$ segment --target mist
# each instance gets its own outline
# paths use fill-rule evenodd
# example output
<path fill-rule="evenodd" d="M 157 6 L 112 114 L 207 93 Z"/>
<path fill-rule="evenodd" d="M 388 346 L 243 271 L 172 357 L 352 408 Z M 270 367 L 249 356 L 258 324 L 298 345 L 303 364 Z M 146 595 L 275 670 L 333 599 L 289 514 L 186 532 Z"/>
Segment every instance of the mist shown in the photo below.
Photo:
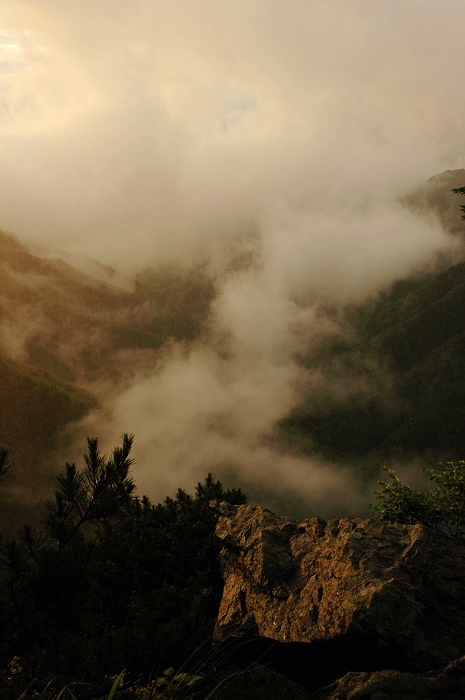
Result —
<path fill-rule="evenodd" d="M 276 440 L 276 426 L 305 395 L 309 401 L 328 382 L 298 360 L 330 335 L 345 332 L 322 308 L 362 300 L 391 282 L 431 263 L 439 253 L 461 256 L 461 250 L 434 219 L 417 218 L 399 203 L 402 197 L 432 175 L 465 163 L 465 97 L 459 86 L 464 58 L 463 31 L 465 8 L 462 2 L 403 2 L 242 0 L 220 5 L 212 0 L 136 0 L 132 3 L 102 1 L 63 5 L 55 0 L 9 3 L 0 12 L 0 150 L 1 154 L 0 227 L 12 231 L 36 251 L 96 259 L 130 278 L 146 268 L 170 265 L 189 269 L 200 264 L 216 288 L 205 332 L 193 343 L 175 342 L 140 362 L 135 353 L 127 381 L 95 388 L 103 405 L 76 428 L 78 436 L 98 434 L 107 450 L 117 443 L 121 432 L 134 432 L 135 476 L 139 491 L 157 500 L 179 486 L 189 489 L 210 470 L 267 493 L 268 501 L 297 502 L 322 514 L 359 513 L 370 499 L 372 484 L 361 484 L 337 464 L 288 451 Z M 327 391 L 351 391 L 351 379 L 336 378 Z"/>

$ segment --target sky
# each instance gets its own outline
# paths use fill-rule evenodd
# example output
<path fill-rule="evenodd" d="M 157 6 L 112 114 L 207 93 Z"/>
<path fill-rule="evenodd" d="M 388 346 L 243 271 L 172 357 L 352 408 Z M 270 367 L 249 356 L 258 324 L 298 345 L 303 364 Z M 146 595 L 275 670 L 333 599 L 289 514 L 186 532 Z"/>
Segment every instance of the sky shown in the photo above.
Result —
<path fill-rule="evenodd" d="M 146 458 L 163 440 L 170 445 L 160 462 L 162 473 L 199 472 L 200 466 L 236 460 L 247 473 L 275 474 L 276 483 L 293 482 L 298 492 L 312 469 L 324 500 L 328 489 L 347 489 L 342 475 L 327 464 L 324 479 L 319 464 L 277 454 L 262 440 L 312 381 L 295 362 L 295 353 L 321 335 L 327 322 L 316 314 L 315 301 L 343 302 L 362 299 L 397 277 L 402 277 L 451 244 L 436 221 L 416 218 L 399 204 L 399 198 L 438 172 L 465 165 L 465 93 L 463 89 L 465 5 L 461 0 L 236 0 L 80 0 L 79 4 L 61 0 L 3 0 L 0 13 L 0 225 L 33 246 L 94 258 L 129 275 L 153 264 L 203 264 L 216 282 L 218 295 L 212 312 L 212 335 L 190 352 L 177 347 L 149 378 L 141 376 L 110 404 L 112 430 L 131 430 L 140 435 L 140 456 Z M 232 272 L 233 262 L 249 256 L 260 263 Z M 153 473 L 142 473 L 143 486 L 150 491 Z M 131 426 L 120 426 L 128 412 L 135 417 Z"/>
<path fill-rule="evenodd" d="M 0 195 L 1 227 L 46 244 L 88 254 L 111 263 L 136 268 L 151 259 L 222 255 L 225 242 L 257 224 L 263 227 L 287 226 L 290 239 L 317 213 L 321 218 L 322 236 L 329 239 L 334 233 L 323 221 L 338 212 L 342 220 L 355 216 L 365 223 L 378 207 L 439 171 L 463 165 L 465 153 L 463 133 L 465 96 L 460 87 L 465 55 L 462 31 L 465 9 L 462 2 L 354 0 L 253 0 L 219 3 L 212 0 L 106 0 L 74 2 L 5 0 L 0 11 L 0 149 L 2 164 Z M 347 235 L 356 247 L 366 246 L 368 233 Z"/>

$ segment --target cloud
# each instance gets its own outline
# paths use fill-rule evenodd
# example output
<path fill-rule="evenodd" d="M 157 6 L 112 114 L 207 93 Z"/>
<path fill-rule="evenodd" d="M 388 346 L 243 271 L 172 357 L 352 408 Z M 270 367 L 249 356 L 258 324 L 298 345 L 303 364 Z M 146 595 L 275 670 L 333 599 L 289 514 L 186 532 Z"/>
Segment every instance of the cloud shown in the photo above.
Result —
<path fill-rule="evenodd" d="M 66 5 L 49 0 L 11 4 L 3 16 L 5 30 L 15 34 L 28 70 L 3 79 L 4 107 L 0 130 L 3 164 L 1 206 L 4 226 L 42 242 L 88 253 L 113 264 L 124 260 L 137 267 L 150 258 L 193 256 L 216 244 L 218 236 L 233 237 L 245 220 L 265 218 L 278 199 L 299 210 L 334 212 L 369 201 L 385 202 L 407 187 L 448 166 L 464 162 L 462 127 L 465 101 L 457 85 L 463 54 L 460 19 L 465 13 L 462 3 L 451 2 L 447 13 L 433 0 L 424 4 L 378 3 L 367 8 L 362 2 L 242 1 L 220 6 L 208 0 L 138 1 L 131 3 L 102 1 Z"/>
<path fill-rule="evenodd" d="M 413 218 L 396 202 L 406 192 L 440 170 L 464 166 L 465 95 L 459 88 L 464 57 L 465 6 L 461 0 L 375 3 L 358 0 L 240 0 L 228 4 L 210 0 L 97 0 L 65 3 L 54 0 L 24 0 L 1 9 L 2 36 L 15 36 L 15 57 L 0 74 L 0 197 L 1 225 L 31 243 L 93 257 L 126 273 L 164 262 L 188 266 L 200 260 L 214 280 L 218 294 L 212 307 L 210 332 L 191 349 L 178 345 L 147 374 L 147 366 L 131 387 L 105 404 L 106 417 L 91 417 L 112 442 L 115 431 L 134 430 L 141 464 L 141 489 L 158 493 L 163 485 L 179 485 L 182 476 L 222 464 L 283 483 L 287 480 L 300 492 L 305 472 L 312 490 L 343 489 L 346 477 L 331 466 L 284 455 L 270 441 L 274 425 L 299 399 L 312 380 L 295 359 L 334 326 L 317 311 L 320 303 L 358 300 L 431 259 L 436 252 L 452 245 L 438 225 Z M 6 67 L 6 51 L 4 42 L 0 65 Z"/>
<path fill-rule="evenodd" d="M 220 358 L 208 348 L 200 347 L 186 355 L 178 348 L 158 372 L 141 379 L 107 405 L 111 407 L 111 414 L 101 417 L 92 416 L 87 421 L 102 437 L 104 444 L 110 445 L 114 435 L 115 425 L 123 425 L 136 432 L 134 455 L 137 461 L 134 472 L 139 492 L 148 494 L 155 503 L 181 485 L 189 491 L 211 471 L 218 477 L 233 484 L 242 483 L 250 494 L 261 494 L 277 508 L 289 499 L 293 504 L 293 510 L 318 506 L 322 514 L 356 512 L 367 503 L 361 497 L 361 490 L 350 476 L 320 457 L 306 458 L 286 453 L 273 440 L 272 431 L 275 424 L 294 403 L 299 392 L 299 367 L 288 364 L 272 364 L 263 360 L 248 365 L 243 356 L 233 361 Z M 341 491 L 346 495 L 341 506 Z"/>

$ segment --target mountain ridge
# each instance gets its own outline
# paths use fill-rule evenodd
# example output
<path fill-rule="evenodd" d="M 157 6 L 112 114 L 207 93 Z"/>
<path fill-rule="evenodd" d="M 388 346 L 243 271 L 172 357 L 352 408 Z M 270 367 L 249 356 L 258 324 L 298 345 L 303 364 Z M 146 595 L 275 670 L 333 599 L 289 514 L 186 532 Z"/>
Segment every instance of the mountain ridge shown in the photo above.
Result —
<path fill-rule="evenodd" d="M 213 303 L 217 293 L 217 281 L 201 266 L 187 269 L 163 266 L 145 269 L 132 280 L 97 262 L 58 252 L 31 251 L 13 235 L 0 231 L 0 374 L 6 378 L 0 383 L 1 419 L 0 441 L 10 446 L 17 475 L 5 492 L 13 501 L 13 494 L 31 492 L 36 474 L 45 482 L 54 475 L 54 447 L 66 427 L 78 421 L 105 399 L 105 389 L 114 391 L 130 386 L 140 370 L 137 357 L 143 357 L 144 372 L 155 372 L 164 349 L 168 352 L 174 342 L 186 348 L 208 335 Z M 461 459 L 465 454 L 465 381 L 462 370 L 465 359 L 465 262 L 445 266 L 444 262 L 396 281 L 365 302 L 321 310 L 340 331 L 324 339 L 319 353 L 311 348 L 296 360 L 303 367 L 321 374 L 327 381 L 319 393 L 303 390 L 303 398 L 276 427 L 275 437 L 284 453 L 324 456 L 343 466 L 350 463 L 363 479 L 374 474 L 382 460 L 394 458 Z M 461 237 L 465 231 L 456 195 L 450 189 L 465 182 L 465 170 L 440 173 L 403 200 L 405 205 L 421 214 L 437 216 L 452 236 Z M 338 399 L 330 390 L 340 380 L 348 388 Z"/>
<path fill-rule="evenodd" d="M 37 499 L 37 492 L 45 491 L 55 471 L 55 449 L 67 426 L 81 420 L 105 399 L 101 386 L 126 386 L 139 370 L 135 357 L 138 352 L 144 352 L 144 361 L 154 369 L 164 345 L 173 341 L 191 343 L 203 330 L 215 289 L 200 270 L 189 271 L 161 269 L 142 273 L 139 280 L 126 278 L 113 269 L 94 261 L 53 253 L 35 254 L 13 235 L 0 230 L 0 443 L 8 446 L 15 466 L 12 477 L 4 487 L 2 497 L 7 503 L 0 518 L 7 529 L 12 519 L 19 524 L 21 517 L 15 518 L 12 512 Z"/>

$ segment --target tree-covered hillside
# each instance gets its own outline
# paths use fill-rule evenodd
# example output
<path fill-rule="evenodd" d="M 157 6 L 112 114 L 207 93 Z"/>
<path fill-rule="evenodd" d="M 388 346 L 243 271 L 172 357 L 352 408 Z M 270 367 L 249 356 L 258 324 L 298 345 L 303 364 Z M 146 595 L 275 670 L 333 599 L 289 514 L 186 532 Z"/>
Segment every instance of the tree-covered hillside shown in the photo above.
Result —
<path fill-rule="evenodd" d="M 2 267 L 0 282 L 0 305 L 2 316 L 0 347 L 2 355 L 51 372 L 55 376 L 68 381 L 102 379 L 102 374 L 118 380 L 125 376 L 131 367 L 119 351 L 124 348 L 157 350 L 170 339 L 191 340 L 201 332 L 215 293 L 213 285 L 200 268 L 188 270 L 161 267 L 144 271 L 136 280 L 125 279 L 115 271 L 97 263 L 67 256 L 44 257 L 32 253 L 13 237 L 0 231 L 0 263 Z"/>
<path fill-rule="evenodd" d="M 177 343 L 186 349 L 207 336 L 212 324 L 211 312 L 217 284 L 201 266 L 188 269 L 162 267 L 144 270 L 133 281 L 98 263 L 62 254 L 54 256 L 34 253 L 9 234 L 0 232 L 0 399 L 0 444 L 8 444 L 16 470 L 4 492 L 1 521 L 12 524 L 18 507 L 34 502 L 55 473 L 53 452 L 65 430 L 111 393 L 125 390 L 138 376 L 155 372 L 166 349 Z M 329 320 L 328 327 L 341 329 L 315 341 L 298 359 L 317 381 L 301 387 L 302 400 L 279 425 L 275 435 L 281 450 L 322 454 L 334 463 L 371 464 L 374 471 L 388 457 L 426 454 L 432 459 L 461 459 L 465 421 L 465 381 L 462 370 L 465 356 L 465 262 L 448 267 L 443 257 L 439 266 L 397 281 L 371 299 L 357 305 L 320 310 Z M 436 216 L 455 237 L 464 236 L 459 197 L 451 191 L 463 181 L 465 171 L 451 171 L 434 177 L 403 202 L 421 215 Z"/>
<path fill-rule="evenodd" d="M 26 511 L 54 475 L 51 456 L 60 436 L 69 424 L 80 419 L 101 400 L 101 386 L 115 387 L 128 382 L 139 369 L 138 354 L 143 355 L 144 366 L 156 365 L 162 347 L 173 340 L 186 343 L 192 342 L 203 330 L 215 292 L 213 285 L 201 269 L 184 270 L 163 268 L 146 270 L 137 280 L 126 279 L 113 270 L 97 263 L 67 256 L 34 254 L 13 236 L 0 230 L 0 443 L 8 446 L 15 466 L 14 475 L 3 493 L 0 523 L 5 527 L 17 521 L 16 510 Z M 18 488 L 22 489 L 22 503 L 18 502 Z"/>
<path fill-rule="evenodd" d="M 463 456 L 465 421 L 465 263 L 448 266 L 446 258 L 438 258 L 429 271 L 418 271 L 405 279 L 399 279 L 367 301 L 331 312 L 342 331 L 329 338 L 316 351 L 312 347 L 303 361 L 305 365 L 319 371 L 326 380 L 321 383 L 323 388 L 313 392 L 280 424 L 288 441 L 297 443 L 304 451 L 321 453 L 340 462 L 355 462 L 357 469 L 371 468 L 376 471 L 384 460 L 394 457 L 410 458 L 414 455 L 425 455 L 430 459 L 459 459 Z M 401 200 L 404 206 L 427 219 L 436 218 L 446 231 L 464 242 L 465 226 L 461 211 L 462 202 L 454 191 L 465 183 L 465 170 L 455 170 L 434 176 Z"/>
<path fill-rule="evenodd" d="M 398 281 L 369 302 L 344 309 L 342 316 L 345 335 L 339 341 L 328 345 L 316 360 L 322 372 L 327 376 L 344 378 L 349 388 L 341 400 L 326 392 L 311 403 L 305 403 L 283 422 L 284 429 L 294 435 L 299 433 L 307 437 L 309 448 L 346 460 L 363 457 L 375 452 L 381 460 L 394 454 L 431 453 L 431 458 L 460 459 L 465 446 L 465 264 L 461 263 L 437 274 L 430 273 Z"/>

